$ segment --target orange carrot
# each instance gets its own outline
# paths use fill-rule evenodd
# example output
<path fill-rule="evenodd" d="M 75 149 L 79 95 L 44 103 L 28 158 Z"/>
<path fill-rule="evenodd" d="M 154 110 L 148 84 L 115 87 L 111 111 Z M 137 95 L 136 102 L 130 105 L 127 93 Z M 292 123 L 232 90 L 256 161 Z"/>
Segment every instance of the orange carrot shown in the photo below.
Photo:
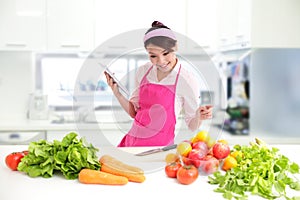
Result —
<path fill-rule="evenodd" d="M 133 182 L 137 182 L 140 183 L 145 181 L 145 177 L 144 172 L 143 170 L 137 167 L 130 165 L 127 164 L 111 156 L 107 155 L 103 155 L 100 159 L 101 167 L 101 171 L 121 176 L 127 177 L 129 181 Z"/>
<path fill-rule="evenodd" d="M 101 171 L 112 174 L 119 176 L 121 176 L 126 177 L 129 181 L 134 182 L 141 183 L 145 181 L 145 177 L 144 174 L 130 171 L 126 170 L 128 169 L 114 168 L 114 167 L 110 165 L 105 163 L 101 163 Z"/>
<path fill-rule="evenodd" d="M 104 172 L 102 171 L 90 169 L 82 169 L 79 173 L 79 177 L 78 175 L 79 182 L 87 184 L 94 184 L 113 185 L 124 185 L 128 183 L 128 179 L 127 178 L 123 176 L 119 176 L 109 173 Z"/>

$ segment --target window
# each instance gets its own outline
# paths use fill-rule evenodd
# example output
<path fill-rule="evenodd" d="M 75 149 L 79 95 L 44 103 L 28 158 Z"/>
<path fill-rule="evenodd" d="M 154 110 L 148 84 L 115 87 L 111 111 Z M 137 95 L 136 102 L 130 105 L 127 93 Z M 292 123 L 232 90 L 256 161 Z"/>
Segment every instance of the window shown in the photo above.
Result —
<path fill-rule="evenodd" d="M 83 101 L 89 97 L 93 96 L 95 106 L 106 106 L 111 104 L 112 92 L 108 86 L 101 66 L 98 66 L 98 59 L 93 57 L 83 56 L 76 54 L 38 54 L 36 57 L 36 90 L 41 90 L 44 94 L 48 95 L 48 103 L 50 107 L 67 109 L 72 107 L 74 101 Z M 109 67 L 127 88 L 130 86 L 129 79 L 126 75 L 128 70 L 133 68 L 128 66 L 129 63 L 127 59 L 121 58 L 112 63 Z M 83 71 L 88 67 L 89 73 L 87 74 Z"/>
<path fill-rule="evenodd" d="M 103 73 L 104 69 L 99 63 L 103 58 L 100 59 L 92 56 L 83 55 L 75 53 L 65 54 L 48 54 L 36 54 L 36 89 L 41 91 L 48 96 L 48 105 L 53 108 L 70 109 L 75 105 L 80 107 L 80 104 L 74 104 L 74 101 L 94 103 L 94 107 L 103 106 L 111 106 L 113 95 L 111 90 L 106 83 L 106 79 Z M 134 89 L 135 85 L 134 78 L 137 67 L 149 62 L 146 55 L 137 55 L 133 54 L 115 59 L 106 58 L 109 64 L 109 68 L 128 90 L 131 93 Z M 186 66 L 196 75 L 202 90 L 206 90 L 207 86 L 199 70 L 184 58 L 180 58 L 183 65 Z"/>

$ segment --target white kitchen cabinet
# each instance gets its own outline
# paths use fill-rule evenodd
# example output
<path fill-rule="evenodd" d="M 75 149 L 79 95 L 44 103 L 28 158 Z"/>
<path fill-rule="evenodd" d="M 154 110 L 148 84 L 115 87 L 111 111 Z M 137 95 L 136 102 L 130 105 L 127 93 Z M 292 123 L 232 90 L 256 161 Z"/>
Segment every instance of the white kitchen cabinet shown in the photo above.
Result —
<path fill-rule="evenodd" d="M 240 1 L 237 1 L 237 11 L 238 15 L 237 20 L 237 25 L 235 37 L 235 44 L 236 42 L 238 48 L 246 48 L 251 46 L 251 25 L 252 9 L 252 5 L 251 0 L 244 0 Z"/>
<path fill-rule="evenodd" d="M 46 46 L 45 38 L 46 34 L 45 10 L 46 6 L 46 0 L 1 0 L 0 3 L 0 50 L 45 50 Z"/>
<path fill-rule="evenodd" d="M 92 51 L 94 46 L 94 17 L 93 13 L 94 5 L 94 0 L 48 0 L 47 3 L 47 47 L 49 51 Z"/>
<path fill-rule="evenodd" d="M 153 0 L 150 2 L 145 3 L 144 1 L 136 0 L 129 0 L 125 1 L 115 0 L 106 1 L 102 0 L 95 0 L 95 10 L 96 15 L 95 20 L 95 47 L 100 47 L 102 49 L 101 45 L 111 38 L 119 35 L 120 34 L 138 29 L 140 30 L 145 29 L 142 32 L 132 39 L 128 37 L 121 39 L 116 43 L 105 44 L 105 47 L 108 52 L 123 52 L 135 39 L 143 48 L 143 37 L 145 30 L 151 27 L 151 23 L 156 20 L 160 21 L 172 29 L 172 30 L 181 34 L 186 34 L 186 1 L 184 0 L 177 1 L 175 4 L 173 0 Z"/>
<path fill-rule="evenodd" d="M 218 19 L 217 6 L 218 0 L 212 0 L 208 1 L 204 0 L 187 0 L 187 21 L 186 19 L 187 27 L 187 37 L 195 42 L 188 48 L 195 51 L 200 48 L 205 51 L 215 51 L 217 47 L 217 21 Z"/>
<path fill-rule="evenodd" d="M 252 33 L 251 35 L 252 47 L 257 48 L 300 48 L 300 28 L 299 24 L 300 20 L 300 0 L 288 0 L 290 1 L 282 0 L 275 1 L 267 0 L 262 1 L 258 0 L 253 0 L 252 3 L 253 12 L 252 15 Z"/>
<path fill-rule="evenodd" d="M 219 49 L 224 51 L 229 50 L 241 49 L 245 48 L 249 48 L 251 44 L 250 38 L 251 30 L 251 0 L 218 0 L 218 10 L 219 16 L 218 25 L 219 23 L 218 32 L 218 45 Z"/>

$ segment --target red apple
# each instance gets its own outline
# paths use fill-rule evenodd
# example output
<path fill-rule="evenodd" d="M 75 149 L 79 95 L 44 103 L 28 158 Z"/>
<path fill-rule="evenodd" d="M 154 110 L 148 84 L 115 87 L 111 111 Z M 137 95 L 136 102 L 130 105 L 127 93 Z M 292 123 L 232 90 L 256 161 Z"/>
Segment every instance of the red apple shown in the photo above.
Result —
<path fill-rule="evenodd" d="M 205 156 L 202 160 L 202 163 L 201 164 L 202 168 L 201 168 L 204 173 L 209 174 L 216 172 L 219 168 L 219 164 L 220 164 L 219 160 L 213 156 L 209 155 Z"/>
<path fill-rule="evenodd" d="M 198 168 L 199 167 L 201 163 L 201 159 L 205 156 L 207 155 L 207 150 L 197 149 L 192 149 L 189 154 L 188 156 L 188 160 L 189 158 L 194 166 L 195 165 Z"/>
<path fill-rule="evenodd" d="M 212 149 L 214 157 L 216 157 L 218 159 L 223 159 L 227 157 L 230 153 L 230 149 L 229 145 L 221 142 L 216 142 L 218 143 L 215 143 Z"/>
<path fill-rule="evenodd" d="M 197 149 L 192 149 L 189 154 L 188 157 L 189 159 L 194 160 L 199 160 L 203 158 L 203 157 L 207 155 L 207 150 Z"/>
<path fill-rule="evenodd" d="M 197 168 L 199 168 L 201 166 L 202 162 L 202 160 L 191 160 L 192 164 L 193 165 Z"/>
<path fill-rule="evenodd" d="M 207 152 L 208 151 L 208 147 L 206 143 L 202 141 L 197 142 L 193 143 L 192 144 L 192 148 L 195 149 L 200 149 Z"/>

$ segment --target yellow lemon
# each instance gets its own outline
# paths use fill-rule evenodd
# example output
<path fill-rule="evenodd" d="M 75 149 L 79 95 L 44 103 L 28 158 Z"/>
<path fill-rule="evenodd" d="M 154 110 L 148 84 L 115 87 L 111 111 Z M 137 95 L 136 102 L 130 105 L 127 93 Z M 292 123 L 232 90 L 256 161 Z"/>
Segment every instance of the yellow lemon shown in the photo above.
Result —
<path fill-rule="evenodd" d="M 192 144 L 193 143 L 201 141 L 206 142 L 207 138 L 209 135 L 207 131 L 203 130 L 201 131 L 199 131 L 191 140 Z"/>
<path fill-rule="evenodd" d="M 206 140 L 206 143 L 209 148 L 210 148 L 215 144 L 215 140 L 209 136 L 208 136 Z"/>
<path fill-rule="evenodd" d="M 165 161 L 167 164 L 175 162 L 179 160 L 179 158 L 177 154 L 173 153 L 168 153 L 165 158 Z"/>
<path fill-rule="evenodd" d="M 178 144 L 177 147 L 177 153 L 182 156 L 187 156 L 192 149 L 192 147 L 190 143 L 188 142 L 182 142 Z"/>

